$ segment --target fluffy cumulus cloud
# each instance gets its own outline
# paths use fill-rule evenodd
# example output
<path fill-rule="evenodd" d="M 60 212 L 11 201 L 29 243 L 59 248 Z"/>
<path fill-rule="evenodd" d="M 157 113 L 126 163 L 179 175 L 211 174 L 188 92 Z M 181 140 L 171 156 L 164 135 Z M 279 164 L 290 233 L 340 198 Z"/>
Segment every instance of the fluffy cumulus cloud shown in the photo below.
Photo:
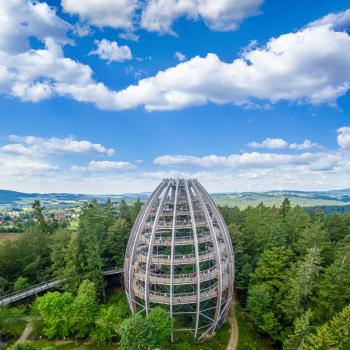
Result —
<path fill-rule="evenodd" d="M 89 53 L 89 55 L 98 55 L 102 59 L 106 60 L 109 62 L 115 61 L 118 62 L 122 62 L 126 60 L 132 60 L 132 55 L 131 51 L 129 47 L 125 45 L 119 46 L 117 42 L 103 39 L 95 42 L 97 44 L 97 48 Z"/>
<path fill-rule="evenodd" d="M 251 147 L 256 148 L 260 148 L 279 149 L 288 147 L 288 142 L 281 138 L 267 138 L 260 143 L 253 141 L 255 142 L 250 142 L 248 145 Z"/>
<path fill-rule="evenodd" d="M 172 27 L 174 21 L 181 17 L 186 17 L 190 19 L 202 19 L 211 29 L 219 31 L 232 30 L 236 29 L 241 21 L 248 17 L 259 13 L 259 8 L 263 1 L 261 0 L 218 0 L 214 1 L 210 0 L 149 0 L 146 4 L 142 12 L 141 23 L 141 27 L 151 31 L 174 34 Z"/>
<path fill-rule="evenodd" d="M 309 24 L 309 27 L 324 25 L 328 25 L 335 29 L 335 30 L 342 31 L 349 31 L 350 29 L 350 9 L 348 9 L 344 11 L 339 13 L 331 13 L 318 20 L 315 21 Z"/>
<path fill-rule="evenodd" d="M 344 150 L 350 150 L 350 126 L 345 126 L 340 128 L 336 131 L 338 132 L 337 141 L 340 147 Z"/>
<path fill-rule="evenodd" d="M 103 145 L 93 143 L 87 140 L 77 140 L 73 137 L 63 138 L 58 138 L 54 137 L 50 138 L 44 138 L 32 136 L 24 136 L 12 135 L 8 138 L 14 142 L 3 146 L 0 148 L 0 152 L 8 154 L 13 154 L 31 156 L 43 156 L 52 154 L 75 153 L 80 153 L 99 154 L 109 156 L 114 155 L 114 149 L 104 147 Z"/>
<path fill-rule="evenodd" d="M 178 61 L 182 62 L 186 60 L 186 55 L 178 51 L 176 52 L 175 52 L 174 56 Z"/>
<path fill-rule="evenodd" d="M 138 6 L 139 2 L 138 0 L 86 0 L 82 1 L 70 0 L 62 0 L 62 6 L 65 11 L 71 14 L 79 16 L 82 20 L 99 27 L 107 27 L 129 29 L 133 27 L 134 18 L 135 12 Z"/>
<path fill-rule="evenodd" d="M 298 32 L 286 34 L 272 39 L 264 46 L 244 51 L 241 57 L 230 63 L 223 62 L 216 54 L 211 53 L 204 57 L 195 57 L 174 67 L 158 72 L 155 76 L 139 81 L 138 85 L 130 86 L 116 95 L 120 107 L 128 108 L 143 104 L 148 110 L 167 110 L 184 108 L 191 105 L 199 105 L 211 102 L 218 104 L 231 103 L 238 105 L 249 105 L 257 101 L 269 101 L 273 103 L 283 100 L 316 104 L 334 104 L 337 98 L 346 94 L 350 86 L 350 36 L 344 31 L 335 31 L 330 24 L 321 24 L 304 28 Z"/>
<path fill-rule="evenodd" d="M 164 155 L 156 157 L 153 162 L 161 170 L 143 173 L 149 178 L 158 178 L 172 176 L 195 177 L 201 180 L 210 191 L 233 191 L 277 189 L 326 190 L 324 189 L 345 188 L 350 186 L 349 174 L 350 170 L 350 155 L 346 150 L 350 149 L 350 126 L 345 126 L 338 129 L 338 135 L 337 140 L 340 148 L 333 150 L 329 150 L 307 139 L 302 143 L 289 143 L 283 139 L 266 139 L 258 145 L 265 148 L 280 146 L 287 151 L 277 153 L 267 152 L 245 152 L 226 155 L 208 155 L 204 156 L 186 155 Z M 317 150 L 300 153 L 292 153 L 287 150 L 304 150 L 311 148 L 319 148 Z"/>
<path fill-rule="evenodd" d="M 11 143 L 0 147 L 0 181 L 3 186 L 17 190 L 30 191 L 89 193 L 125 193 L 125 188 L 132 192 L 152 191 L 163 177 L 197 177 L 211 192 L 280 189 L 320 190 L 349 187 L 350 155 L 346 150 L 349 145 L 350 126 L 345 126 L 338 129 L 339 149 L 329 150 L 325 149 L 305 152 L 290 152 L 291 144 L 284 150 L 274 151 L 244 152 L 225 155 L 165 155 L 154 158 L 154 166 L 144 165 L 139 161 L 98 160 L 94 159 L 80 165 L 75 165 L 77 160 L 81 163 L 83 158 L 76 158 L 83 153 L 110 155 L 114 152 L 100 144 L 68 138 L 43 138 L 28 136 L 10 136 Z M 70 156 L 62 162 L 62 155 Z M 72 153 L 76 155 L 72 161 L 71 157 Z M 296 145 L 308 144 L 306 141 Z"/>
<path fill-rule="evenodd" d="M 63 47 L 68 41 L 66 34 L 71 26 L 56 15 L 55 10 L 42 3 L 38 3 L 28 0 L 11 0 L 0 3 L 0 14 L 2 21 L 0 28 L 0 93 L 17 97 L 23 100 L 36 102 L 57 96 L 63 96 L 82 102 L 94 103 L 99 109 L 114 110 L 123 110 L 141 106 L 149 110 L 172 110 L 209 103 L 222 104 L 228 103 L 245 106 L 267 101 L 274 103 L 283 100 L 301 103 L 322 104 L 335 104 L 338 97 L 345 95 L 350 87 L 350 37 L 346 29 L 350 16 L 350 11 L 330 15 L 295 32 L 273 38 L 263 47 L 251 46 L 242 51 L 241 57 L 231 62 L 224 62 L 215 53 L 210 53 L 203 57 L 198 56 L 144 79 L 119 91 L 110 90 L 105 84 L 94 80 L 92 68 L 86 65 L 64 56 Z M 100 0 L 75 1 L 63 0 L 63 6 L 66 11 L 79 14 L 87 20 L 94 20 L 86 14 L 96 6 L 102 10 L 108 8 L 105 18 L 106 23 L 114 12 L 125 18 L 130 18 L 124 13 L 131 13 L 136 5 L 132 2 L 103 0 L 102 6 Z M 229 14 L 231 7 L 244 6 L 242 1 L 189 1 L 189 3 L 195 2 L 197 7 L 201 7 L 200 16 L 205 13 L 212 14 L 223 12 Z M 99 51 L 107 60 L 119 59 L 120 46 L 109 43 Z M 34 37 L 43 42 L 46 47 L 39 49 L 29 49 L 29 37 Z M 162 1 L 150 1 L 147 6 L 158 6 Z M 119 5 L 123 10 L 114 11 Z M 187 5 L 180 0 L 177 4 Z M 128 55 L 124 48 L 124 58 Z M 252 0 L 243 3 L 253 4 Z"/>
<path fill-rule="evenodd" d="M 261 142 L 260 143 L 255 141 L 248 143 L 248 146 L 254 148 L 280 149 L 287 148 L 294 150 L 305 150 L 319 147 L 319 145 L 318 144 L 307 139 L 302 143 L 293 143 L 289 144 L 287 141 L 282 138 L 267 138 Z"/>
<path fill-rule="evenodd" d="M 34 160 L 28 157 L 23 156 L 15 157 L 5 154 L 0 151 L 0 170 L 1 176 L 21 176 L 23 177 L 42 174 L 54 173 L 59 169 L 55 166 L 45 162 Z"/>
<path fill-rule="evenodd" d="M 168 155 L 160 156 L 154 159 L 154 164 L 170 166 L 181 166 L 207 168 L 212 168 L 216 167 L 223 168 L 227 167 L 236 168 L 268 168 L 282 166 L 303 166 L 308 165 L 315 170 L 324 170 L 335 166 L 341 159 L 340 155 L 333 153 L 322 153 L 324 152 L 295 154 L 275 153 L 248 152 L 240 154 L 233 154 L 226 156 L 211 155 L 200 157 L 189 155 Z"/>
<path fill-rule="evenodd" d="M 311 140 L 306 139 L 303 143 L 297 144 L 299 143 L 291 143 L 289 146 L 290 149 L 297 150 L 305 150 L 315 148 L 319 148 L 320 146 L 318 143 L 310 141 Z"/>
<path fill-rule="evenodd" d="M 132 170 L 136 168 L 137 167 L 133 164 L 129 162 L 123 161 L 93 161 L 95 160 L 88 162 L 90 163 L 86 166 L 81 166 L 73 165 L 71 169 L 71 170 L 76 171 L 91 171 L 95 172 L 104 171 L 102 172 L 109 171 L 123 171 Z"/>
<path fill-rule="evenodd" d="M 119 38 L 126 40 L 134 41 L 135 42 L 139 41 L 139 35 L 136 34 L 130 31 L 126 31 L 126 32 L 119 33 Z"/>
<path fill-rule="evenodd" d="M 159 0 L 86 0 L 82 1 L 70 0 L 62 0 L 63 10 L 71 14 L 79 16 L 81 20 L 95 26 L 104 27 L 120 28 L 130 30 L 137 25 L 149 31 L 172 34 L 175 34 L 172 28 L 173 22 L 182 17 L 194 20 L 202 20 L 213 30 L 222 31 L 235 30 L 244 19 L 251 16 L 259 14 L 259 9 L 263 0 Z M 137 12 L 141 13 L 140 23 L 138 23 L 139 16 Z"/>
<path fill-rule="evenodd" d="M 64 44 L 70 41 L 66 35 L 67 30 L 71 28 L 71 25 L 61 19 L 56 15 L 55 10 L 51 8 L 44 2 L 36 2 L 25 0 L 9 0 L 0 2 L 0 52 L 6 52 L 10 54 L 20 53 L 30 48 L 28 38 L 32 36 L 42 41 L 48 37 L 52 38 L 58 43 Z M 1 58 L 0 62 L 4 61 Z"/>

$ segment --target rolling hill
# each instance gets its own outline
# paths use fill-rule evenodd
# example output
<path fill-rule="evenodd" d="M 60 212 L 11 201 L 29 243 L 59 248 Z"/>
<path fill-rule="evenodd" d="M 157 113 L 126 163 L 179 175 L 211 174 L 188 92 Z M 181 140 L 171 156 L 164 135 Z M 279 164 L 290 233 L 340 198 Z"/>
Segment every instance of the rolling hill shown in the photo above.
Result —
<path fill-rule="evenodd" d="M 342 190 L 318 191 L 295 191 L 291 190 L 285 191 L 247 192 L 213 193 L 212 196 L 216 203 L 220 205 L 236 206 L 244 208 L 250 205 L 255 206 L 262 202 L 267 206 L 280 205 L 285 198 L 289 199 L 293 205 L 300 205 L 304 207 L 323 207 L 350 206 L 350 189 L 344 189 Z M 52 193 L 45 194 L 33 193 L 27 193 L 5 190 L 0 190 L 0 206 L 22 207 L 30 205 L 37 199 L 41 201 L 46 207 L 57 207 L 55 206 L 68 207 L 75 206 L 82 202 L 94 199 L 100 202 L 104 202 L 109 198 L 115 202 L 123 199 L 128 202 L 137 200 L 138 197 L 144 202 L 150 194 L 147 192 L 134 194 L 130 193 L 115 195 L 90 195 L 84 194 Z"/>

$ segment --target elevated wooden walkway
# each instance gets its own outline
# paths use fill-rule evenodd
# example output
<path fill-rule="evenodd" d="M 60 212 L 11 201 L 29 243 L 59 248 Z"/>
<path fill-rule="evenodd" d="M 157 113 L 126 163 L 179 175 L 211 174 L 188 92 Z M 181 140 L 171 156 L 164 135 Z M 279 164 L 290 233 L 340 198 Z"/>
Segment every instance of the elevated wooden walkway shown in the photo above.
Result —
<path fill-rule="evenodd" d="M 25 289 L 5 296 L 0 299 L 0 307 L 4 306 L 28 297 L 53 288 L 63 283 L 66 279 L 53 279 L 30 287 Z M 123 273 L 123 268 L 110 268 L 112 269 L 107 269 L 103 271 L 103 275 L 106 276 L 112 275 L 119 274 Z"/>

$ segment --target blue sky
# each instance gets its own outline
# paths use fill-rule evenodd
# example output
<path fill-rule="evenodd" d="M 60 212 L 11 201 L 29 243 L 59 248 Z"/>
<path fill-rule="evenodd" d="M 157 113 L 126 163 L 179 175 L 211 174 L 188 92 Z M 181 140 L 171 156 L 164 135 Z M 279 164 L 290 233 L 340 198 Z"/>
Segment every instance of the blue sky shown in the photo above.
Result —
<path fill-rule="evenodd" d="M 295 189 L 318 190 L 350 187 L 350 14 L 346 0 L 320 1 L 304 1 L 218 0 L 214 2 L 207 0 L 88 0 L 81 2 L 70 0 L 52 1 L 11 0 L 0 4 L 0 69 L 0 188 L 33 192 L 116 193 L 148 191 L 153 189 L 161 178 L 173 176 L 196 177 L 211 191 L 258 191 L 274 189 Z"/>

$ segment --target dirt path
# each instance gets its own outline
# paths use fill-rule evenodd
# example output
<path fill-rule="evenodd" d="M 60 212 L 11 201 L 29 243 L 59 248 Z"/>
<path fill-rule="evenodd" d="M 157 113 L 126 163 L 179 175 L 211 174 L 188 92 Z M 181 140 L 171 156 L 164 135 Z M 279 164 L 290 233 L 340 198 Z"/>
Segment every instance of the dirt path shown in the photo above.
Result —
<path fill-rule="evenodd" d="M 17 340 L 16 344 L 21 344 L 25 343 L 27 339 L 30 335 L 33 329 L 32 324 L 32 320 L 30 319 L 29 318 L 25 328 L 22 333 L 18 340 Z"/>
<path fill-rule="evenodd" d="M 235 313 L 236 300 L 234 299 L 232 303 L 231 308 L 229 314 L 229 321 L 231 325 L 231 334 L 229 342 L 227 346 L 226 350 L 236 350 L 238 345 L 239 333 L 238 324 L 237 326 L 237 321 Z"/>

